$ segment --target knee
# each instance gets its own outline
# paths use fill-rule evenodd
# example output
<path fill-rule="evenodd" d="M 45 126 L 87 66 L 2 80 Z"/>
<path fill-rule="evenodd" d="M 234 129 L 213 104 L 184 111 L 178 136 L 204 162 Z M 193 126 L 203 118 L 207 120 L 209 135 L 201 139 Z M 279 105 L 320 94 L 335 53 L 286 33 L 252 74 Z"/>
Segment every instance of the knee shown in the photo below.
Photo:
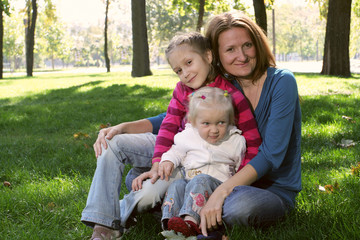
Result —
<path fill-rule="evenodd" d="M 232 192 L 225 200 L 223 207 L 223 219 L 225 223 L 232 226 L 237 225 L 247 226 L 254 225 L 251 223 L 254 216 L 256 219 L 258 209 L 253 199 L 249 196 L 250 192 L 244 191 L 239 192 Z"/>
<path fill-rule="evenodd" d="M 265 190 L 258 190 L 254 192 L 252 187 L 246 186 L 242 186 L 236 188 L 225 200 L 223 207 L 223 219 L 225 223 L 232 226 L 237 225 L 257 227 L 266 227 L 270 226 L 274 224 L 284 216 L 286 211 L 282 202 L 276 195 Z"/>

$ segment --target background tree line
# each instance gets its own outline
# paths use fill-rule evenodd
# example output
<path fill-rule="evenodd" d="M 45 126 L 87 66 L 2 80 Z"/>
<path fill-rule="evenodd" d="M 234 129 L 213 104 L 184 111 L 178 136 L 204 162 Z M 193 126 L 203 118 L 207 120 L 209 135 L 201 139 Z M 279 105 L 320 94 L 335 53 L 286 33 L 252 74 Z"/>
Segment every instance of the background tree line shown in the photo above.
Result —
<path fill-rule="evenodd" d="M 246 5 L 244 1 L 236 0 L 207 1 L 201 0 L 146 0 L 131 1 L 103 0 L 104 8 L 98 10 L 104 13 L 105 22 L 100 22 L 96 25 L 86 26 L 74 24 L 65 24 L 57 15 L 55 0 L 26 0 L 23 9 L 14 9 L 7 0 L 1 0 L 4 33 L 3 38 L 3 60 L 5 68 L 13 71 L 27 66 L 26 56 L 31 49 L 26 48 L 25 33 L 31 30 L 31 23 L 34 6 L 37 6 L 33 57 L 33 67 L 38 68 L 50 67 L 54 68 L 89 66 L 104 66 L 108 56 L 108 72 L 111 65 L 126 64 L 132 64 L 134 76 L 138 76 L 151 74 L 150 69 L 134 69 L 134 61 L 141 61 L 145 64 L 165 64 L 164 50 L 170 38 L 178 31 L 202 31 L 204 22 L 214 14 L 235 9 L 242 10 L 253 16 L 266 31 L 276 54 L 278 60 L 286 61 L 293 60 L 322 60 L 325 52 L 325 60 L 329 61 L 328 68 L 332 64 L 339 65 L 332 57 L 339 59 L 346 65 L 346 58 L 360 58 L 360 39 L 359 35 L 360 15 L 360 0 L 348 0 L 344 1 L 330 0 L 309 0 L 307 5 L 285 3 L 281 5 L 275 0 L 253 0 L 253 5 Z M 325 34 L 332 31 L 341 38 L 334 41 L 340 45 L 336 47 L 342 55 L 329 54 L 330 49 L 326 49 L 326 43 Z M 334 74 L 350 76 L 350 69 L 346 66 L 339 66 L 339 70 Z M 131 18 L 123 19 L 118 16 L 124 16 L 130 12 L 138 11 L 131 22 Z M 332 74 L 329 69 L 325 71 L 324 66 L 322 71 L 326 74 Z M 141 22 L 139 17 L 142 11 L 145 13 Z M 339 29 L 348 29 L 348 32 L 339 32 Z M 134 35 L 137 31 L 142 31 L 142 35 Z M 147 50 L 141 47 L 136 50 L 142 43 Z M 326 22 L 332 24 L 326 28 Z"/>

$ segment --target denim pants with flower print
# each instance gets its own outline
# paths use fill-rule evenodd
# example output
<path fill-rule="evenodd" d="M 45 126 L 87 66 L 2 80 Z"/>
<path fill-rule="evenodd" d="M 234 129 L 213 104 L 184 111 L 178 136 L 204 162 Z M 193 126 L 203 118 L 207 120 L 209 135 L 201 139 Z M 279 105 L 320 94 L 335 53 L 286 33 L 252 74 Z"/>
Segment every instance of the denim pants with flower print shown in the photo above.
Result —
<path fill-rule="evenodd" d="M 199 174 L 190 180 L 182 179 L 175 180 L 169 187 L 165 196 L 162 207 L 162 221 L 167 220 L 173 217 L 177 216 L 184 217 L 187 215 L 193 217 L 199 224 L 200 220 L 200 216 L 199 215 L 200 211 L 205 204 L 212 193 L 222 182 L 208 175 L 204 174 Z"/>

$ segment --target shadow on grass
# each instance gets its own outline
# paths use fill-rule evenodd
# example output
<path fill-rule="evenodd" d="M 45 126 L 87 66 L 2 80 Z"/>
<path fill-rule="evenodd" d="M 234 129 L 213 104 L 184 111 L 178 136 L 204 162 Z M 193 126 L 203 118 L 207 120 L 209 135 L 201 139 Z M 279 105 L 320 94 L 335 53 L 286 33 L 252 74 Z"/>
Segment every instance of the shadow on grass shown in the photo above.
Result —
<path fill-rule="evenodd" d="M 349 139 L 359 143 L 360 137 L 360 113 L 359 108 L 360 104 L 360 100 L 352 96 L 340 94 L 342 95 L 321 95 L 304 97 L 302 105 L 302 130 L 303 134 L 302 139 L 302 154 L 304 158 L 303 165 L 303 171 L 307 172 L 336 170 L 341 167 L 348 168 L 355 162 L 360 153 L 360 149 L 358 144 L 349 148 L 345 148 L 341 146 L 341 139 Z M 352 117 L 348 120 L 342 116 Z"/>
<path fill-rule="evenodd" d="M 163 88 L 156 88 L 143 85 L 128 86 L 124 84 L 116 84 L 105 88 L 96 86 L 102 81 L 96 81 L 64 89 L 58 89 L 24 98 L 14 104 L 4 105 L 0 109 L 0 139 L 2 151 L 1 162 L 8 167 L 0 169 L 0 179 L 7 177 L 19 182 L 39 177 L 51 178 L 57 175 L 60 171 L 64 174 L 69 175 L 78 172 L 87 176 L 92 176 L 96 162 L 91 145 L 95 142 L 100 125 L 109 123 L 115 125 L 122 122 L 135 120 L 153 116 L 165 111 L 171 96 L 171 90 Z M 75 139 L 73 135 L 80 132 L 89 136 Z M 4 104 L 10 99 L 3 99 L 0 104 Z"/>

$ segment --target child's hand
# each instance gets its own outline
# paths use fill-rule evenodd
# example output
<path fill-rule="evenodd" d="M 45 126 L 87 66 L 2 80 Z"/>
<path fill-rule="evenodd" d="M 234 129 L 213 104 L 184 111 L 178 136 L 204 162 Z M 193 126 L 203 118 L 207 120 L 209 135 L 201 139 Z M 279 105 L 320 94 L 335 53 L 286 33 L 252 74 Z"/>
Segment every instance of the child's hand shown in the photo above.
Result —
<path fill-rule="evenodd" d="M 159 166 L 158 174 L 163 181 L 164 177 L 166 181 L 168 181 L 170 176 L 171 176 L 174 169 L 174 163 L 173 163 L 170 161 L 164 161 L 160 163 Z"/>
<path fill-rule="evenodd" d="M 159 176 L 158 173 L 159 163 L 157 162 L 153 164 L 151 170 L 143 173 L 133 180 L 132 185 L 132 190 L 135 191 L 142 189 L 142 182 L 147 179 L 151 179 L 151 183 L 154 184 L 157 180 Z"/>

